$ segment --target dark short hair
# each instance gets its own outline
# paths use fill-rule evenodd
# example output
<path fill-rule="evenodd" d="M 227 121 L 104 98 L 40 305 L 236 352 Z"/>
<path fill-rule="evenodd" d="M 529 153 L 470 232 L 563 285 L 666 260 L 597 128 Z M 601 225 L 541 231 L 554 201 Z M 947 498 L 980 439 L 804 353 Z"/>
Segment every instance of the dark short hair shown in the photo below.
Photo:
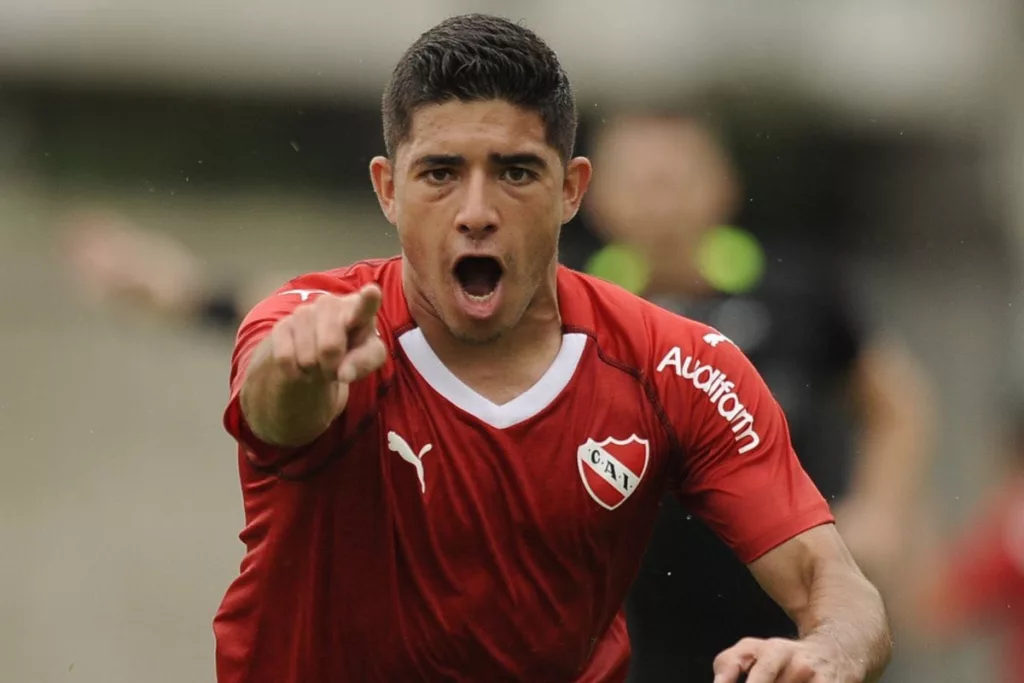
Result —
<path fill-rule="evenodd" d="M 396 66 L 383 96 L 382 116 L 385 144 L 388 155 L 393 157 L 397 148 L 409 136 L 413 113 L 422 106 L 456 100 L 467 102 L 499 99 L 539 113 L 544 123 L 547 143 L 556 149 L 564 162 L 571 158 L 575 143 L 577 120 L 575 100 L 568 77 L 553 50 L 533 32 L 506 19 L 482 14 L 468 14 L 447 19 L 424 33 L 405 52 Z"/>

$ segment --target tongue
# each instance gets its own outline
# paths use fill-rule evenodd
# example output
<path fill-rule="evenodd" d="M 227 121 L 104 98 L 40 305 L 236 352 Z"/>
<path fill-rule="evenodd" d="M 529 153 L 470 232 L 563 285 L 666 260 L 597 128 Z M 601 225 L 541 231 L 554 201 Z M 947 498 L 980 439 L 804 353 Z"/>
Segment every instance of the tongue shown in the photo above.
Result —
<path fill-rule="evenodd" d="M 461 280 L 464 290 L 472 296 L 481 297 L 488 295 L 495 289 L 495 283 L 493 278 L 484 268 L 467 268 Z"/>

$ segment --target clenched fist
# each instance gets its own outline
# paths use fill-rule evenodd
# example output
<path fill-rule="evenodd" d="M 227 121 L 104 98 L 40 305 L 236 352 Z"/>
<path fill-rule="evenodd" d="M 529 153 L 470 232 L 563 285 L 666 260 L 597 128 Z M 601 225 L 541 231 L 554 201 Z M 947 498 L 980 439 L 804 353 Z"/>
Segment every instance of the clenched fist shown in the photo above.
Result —
<path fill-rule="evenodd" d="M 347 384 L 362 378 L 381 367 L 386 359 L 386 348 L 376 333 L 376 316 L 383 298 L 380 289 L 374 285 L 369 285 L 352 294 L 339 296 L 324 294 L 311 302 L 297 307 L 291 315 L 279 321 L 270 333 L 270 358 L 290 379 L 311 378 L 337 380 Z"/>

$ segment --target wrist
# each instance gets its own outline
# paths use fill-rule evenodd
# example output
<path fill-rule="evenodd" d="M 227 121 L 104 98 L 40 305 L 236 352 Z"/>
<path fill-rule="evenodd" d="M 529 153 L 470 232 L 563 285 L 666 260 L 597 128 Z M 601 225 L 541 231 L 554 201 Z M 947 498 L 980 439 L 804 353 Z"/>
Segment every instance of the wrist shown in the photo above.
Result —
<path fill-rule="evenodd" d="M 839 675 L 838 680 L 844 683 L 862 683 L 867 680 L 869 672 L 864 658 L 856 658 L 852 656 L 843 648 L 838 639 L 825 629 L 820 629 L 810 633 L 801 640 L 805 643 L 811 645 L 821 658 L 833 663 Z"/>

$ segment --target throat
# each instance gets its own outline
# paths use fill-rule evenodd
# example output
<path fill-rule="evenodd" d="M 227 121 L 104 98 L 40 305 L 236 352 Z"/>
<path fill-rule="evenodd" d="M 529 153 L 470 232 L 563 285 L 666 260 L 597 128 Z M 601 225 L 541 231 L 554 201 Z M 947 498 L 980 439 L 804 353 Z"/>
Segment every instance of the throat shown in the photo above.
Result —
<path fill-rule="evenodd" d="M 431 345 L 439 358 L 452 374 L 473 391 L 497 405 L 503 405 L 517 398 L 538 383 L 555 361 L 562 346 L 562 334 L 560 325 L 554 325 L 528 342 L 518 342 L 510 338 L 494 343 L 474 346 L 470 345 L 444 349 Z"/>
<path fill-rule="evenodd" d="M 489 341 L 474 343 L 457 338 L 443 321 L 425 294 L 411 281 L 409 268 L 403 267 L 403 287 L 410 313 L 431 352 L 451 374 L 463 384 L 492 403 L 501 406 L 513 400 L 537 384 L 554 362 L 562 346 L 562 325 L 555 280 L 557 264 L 553 260 L 549 283 L 538 291 L 514 328 Z"/>

